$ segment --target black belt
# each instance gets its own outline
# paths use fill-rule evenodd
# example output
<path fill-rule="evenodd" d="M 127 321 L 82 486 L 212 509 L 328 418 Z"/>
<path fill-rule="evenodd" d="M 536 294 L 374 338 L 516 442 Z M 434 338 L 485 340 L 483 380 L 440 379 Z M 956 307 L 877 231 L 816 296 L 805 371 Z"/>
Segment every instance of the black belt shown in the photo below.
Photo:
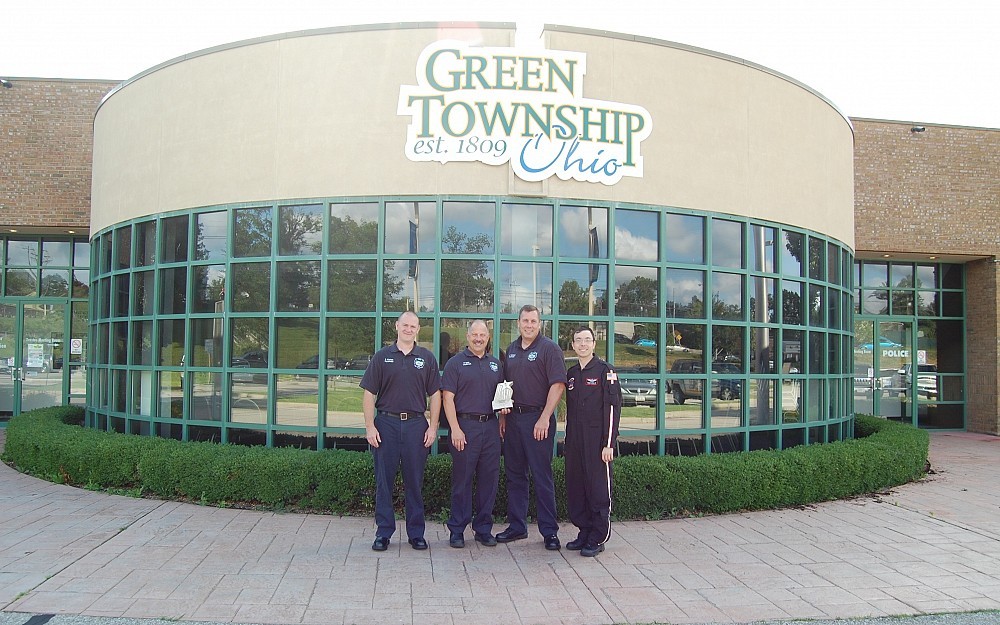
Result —
<path fill-rule="evenodd" d="M 519 405 L 514 405 L 512 409 L 516 412 L 523 413 L 537 412 L 541 412 L 543 408 L 538 407 Z"/>
<path fill-rule="evenodd" d="M 487 414 L 463 413 L 457 413 L 458 418 L 482 422 L 486 422 L 495 417 L 495 414 L 491 413 Z"/>
<path fill-rule="evenodd" d="M 397 418 L 404 421 L 418 416 L 424 417 L 424 413 L 410 412 L 394 413 L 380 410 L 378 413 L 384 415 L 392 417 Z"/>

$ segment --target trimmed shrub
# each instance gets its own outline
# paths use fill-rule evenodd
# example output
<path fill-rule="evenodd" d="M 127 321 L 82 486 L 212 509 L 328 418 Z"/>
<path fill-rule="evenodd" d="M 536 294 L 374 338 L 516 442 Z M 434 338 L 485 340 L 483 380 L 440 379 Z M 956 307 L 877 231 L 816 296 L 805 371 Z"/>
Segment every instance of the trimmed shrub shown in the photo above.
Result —
<path fill-rule="evenodd" d="M 55 482 L 109 488 L 132 488 L 164 498 L 178 498 L 210 504 L 295 508 L 339 514 L 372 515 L 375 489 L 371 454 L 340 449 L 320 452 L 286 448 L 249 447 L 108 433 L 81 427 L 83 412 L 77 406 L 40 409 L 14 418 L 8 423 L 4 460 L 20 470 Z M 855 420 L 855 439 L 839 442 L 797 447 L 782 451 L 739 452 L 688 457 L 625 456 L 615 460 L 613 515 L 616 519 L 655 519 L 694 514 L 720 513 L 801 505 L 883 490 L 921 477 L 926 469 L 929 440 L 927 433 L 914 427 L 859 414 Z M 423 485 L 427 516 L 445 518 L 450 508 L 451 457 L 444 454 L 428 458 Z M 553 465 L 559 516 L 565 519 L 565 463 L 557 457 Z M 507 507 L 505 481 L 502 476 L 494 514 L 503 516 Z M 397 480 L 395 504 L 402 512 L 403 496 L 401 480 Z M 534 514 L 533 496 L 528 514 Z"/>

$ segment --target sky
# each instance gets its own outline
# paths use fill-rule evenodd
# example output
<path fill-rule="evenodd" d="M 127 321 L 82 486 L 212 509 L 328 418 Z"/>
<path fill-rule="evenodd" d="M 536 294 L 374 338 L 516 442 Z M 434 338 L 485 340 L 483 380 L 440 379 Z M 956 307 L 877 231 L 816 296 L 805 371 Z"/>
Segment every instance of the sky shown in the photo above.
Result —
<path fill-rule="evenodd" d="M 82 78 L 124 80 L 170 59 L 221 44 L 280 33 L 347 25 L 440 21 L 514 22 L 535 28 L 546 23 L 634 34 L 699 47 L 738 57 L 786 74 L 823 95 L 847 116 L 855 117 L 994 128 L 1000 128 L 1000 5 L 997 0 L 531 0 L 361 0 L 266 0 L 4 0 L 0 21 L 0 77 Z"/>

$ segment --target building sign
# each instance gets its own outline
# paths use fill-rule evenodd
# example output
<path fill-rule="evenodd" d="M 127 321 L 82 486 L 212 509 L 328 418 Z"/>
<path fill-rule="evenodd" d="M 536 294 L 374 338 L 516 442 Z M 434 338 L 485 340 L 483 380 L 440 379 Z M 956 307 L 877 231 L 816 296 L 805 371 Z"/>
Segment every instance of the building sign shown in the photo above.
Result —
<path fill-rule="evenodd" d="M 417 85 L 401 85 L 397 113 L 410 118 L 405 153 L 411 161 L 476 161 L 495 166 L 509 163 L 518 177 L 528 181 L 541 181 L 554 175 L 561 179 L 616 184 L 623 176 L 643 177 L 641 143 L 652 131 L 652 118 L 644 107 L 583 97 L 583 81 L 586 70 L 586 55 L 580 52 L 472 46 L 459 41 L 439 41 L 423 49 L 416 66 Z"/>

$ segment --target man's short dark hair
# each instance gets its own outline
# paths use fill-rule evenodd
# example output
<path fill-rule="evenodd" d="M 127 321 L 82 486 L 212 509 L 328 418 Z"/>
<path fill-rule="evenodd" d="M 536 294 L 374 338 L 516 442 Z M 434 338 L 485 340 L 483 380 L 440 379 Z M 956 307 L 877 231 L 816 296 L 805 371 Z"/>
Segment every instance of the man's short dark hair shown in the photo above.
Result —
<path fill-rule="evenodd" d="M 538 312 L 540 317 L 540 310 L 535 306 L 530 304 L 526 304 L 521 307 L 519 312 L 518 319 L 520 319 L 523 314 L 527 312 Z"/>
<path fill-rule="evenodd" d="M 596 343 L 596 335 L 593 330 L 593 329 L 588 326 L 579 326 L 573 331 L 572 338 L 575 339 L 578 334 L 585 331 L 591 333 L 592 338 Z"/>

